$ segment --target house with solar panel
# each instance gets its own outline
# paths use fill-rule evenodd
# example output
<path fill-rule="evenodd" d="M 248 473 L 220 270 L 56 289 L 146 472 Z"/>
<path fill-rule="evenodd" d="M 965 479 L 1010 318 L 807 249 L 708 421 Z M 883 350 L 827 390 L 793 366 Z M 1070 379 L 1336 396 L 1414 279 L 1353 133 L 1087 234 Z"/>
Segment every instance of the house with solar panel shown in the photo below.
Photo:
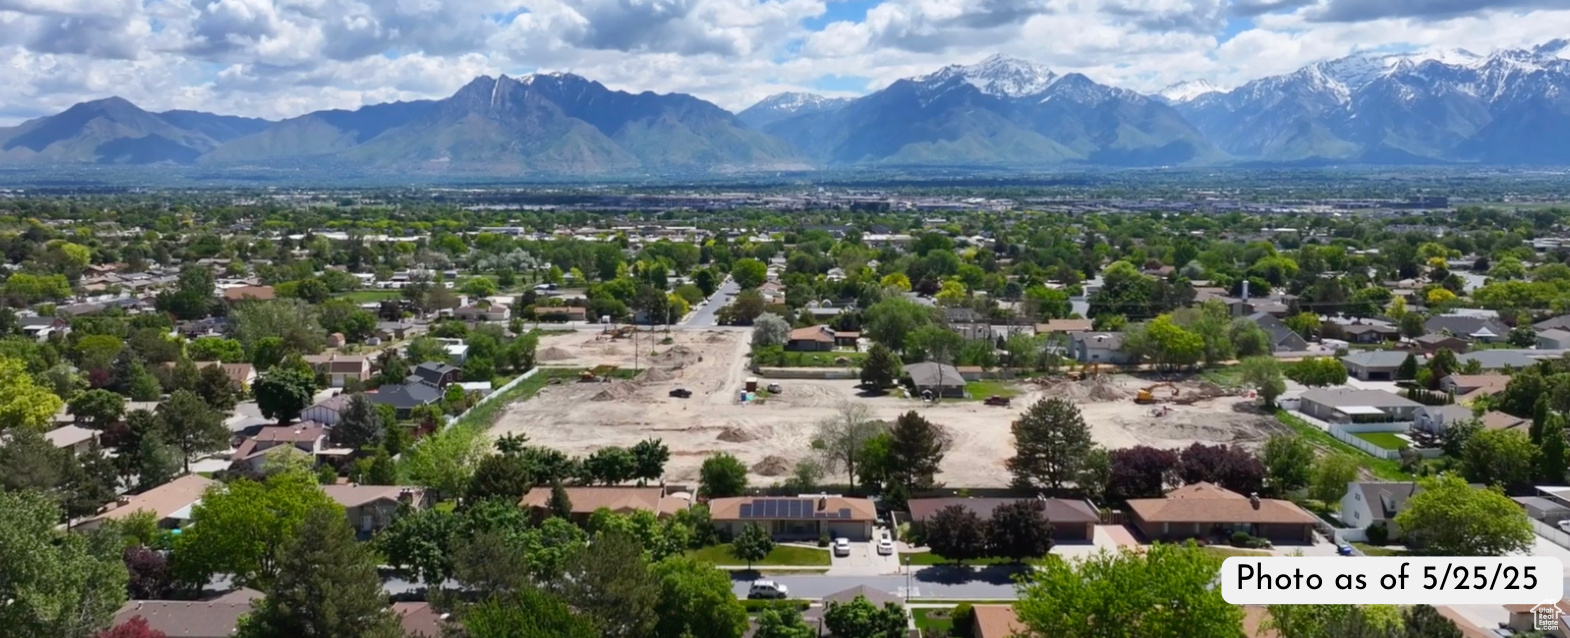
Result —
<path fill-rule="evenodd" d="M 825 533 L 832 538 L 845 538 L 852 541 L 872 540 L 876 511 L 871 499 L 828 495 L 804 495 L 796 497 L 738 497 L 714 499 L 709 504 L 711 522 L 721 534 L 737 535 L 750 523 L 768 531 L 777 541 L 815 541 Z"/>

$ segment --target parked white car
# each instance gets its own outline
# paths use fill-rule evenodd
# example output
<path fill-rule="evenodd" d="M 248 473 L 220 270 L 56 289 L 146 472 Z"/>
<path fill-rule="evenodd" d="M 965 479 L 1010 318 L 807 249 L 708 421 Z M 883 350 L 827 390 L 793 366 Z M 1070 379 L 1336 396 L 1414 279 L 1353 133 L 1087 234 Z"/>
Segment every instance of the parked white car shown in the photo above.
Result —
<path fill-rule="evenodd" d="M 891 539 L 886 534 L 877 542 L 877 553 L 880 555 L 890 555 L 894 554 L 894 545 Z"/>
<path fill-rule="evenodd" d="M 785 585 L 768 580 L 759 580 L 753 582 L 750 587 L 748 593 L 748 599 L 783 599 L 788 597 L 788 589 Z"/>
<path fill-rule="evenodd" d="M 1570 534 L 1570 519 L 1565 519 L 1560 521 L 1556 524 L 1560 530 Z"/>
<path fill-rule="evenodd" d="M 833 544 L 833 552 L 835 556 L 845 557 L 850 555 L 850 541 L 846 538 L 842 537 L 835 540 Z"/>

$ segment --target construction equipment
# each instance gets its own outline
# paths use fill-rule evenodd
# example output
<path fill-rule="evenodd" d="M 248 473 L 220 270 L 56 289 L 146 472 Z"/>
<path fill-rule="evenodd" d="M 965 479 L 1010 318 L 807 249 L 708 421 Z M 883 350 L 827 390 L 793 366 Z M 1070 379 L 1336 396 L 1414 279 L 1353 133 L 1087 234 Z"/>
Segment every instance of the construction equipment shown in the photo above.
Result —
<path fill-rule="evenodd" d="M 1009 407 L 1011 403 L 1010 399 L 1007 397 L 997 395 L 993 395 L 985 400 L 985 404 L 991 406 Z"/>
<path fill-rule="evenodd" d="M 1078 378 L 1074 380 L 1087 380 L 1099 375 L 1099 363 L 1090 363 L 1081 367 Z"/>
<path fill-rule="evenodd" d="M 580 372 L 579 379 L 580 382 L 595 382 L 599 380 L 597 375 L 592 370 L 584 370 Z"/>
<path fill-rule="evenodd" d="M 1178 397 L 1179 390 L 1174 384 L 1168 383 L 1160 383 L 1149 386 L 1138 391 L 1135 398 L 1135 402 L 1141 404 L 1154 404 L 1157 400 L 1153 391 L 1164 387 L 1172 390 L 1169 399 Z"/>

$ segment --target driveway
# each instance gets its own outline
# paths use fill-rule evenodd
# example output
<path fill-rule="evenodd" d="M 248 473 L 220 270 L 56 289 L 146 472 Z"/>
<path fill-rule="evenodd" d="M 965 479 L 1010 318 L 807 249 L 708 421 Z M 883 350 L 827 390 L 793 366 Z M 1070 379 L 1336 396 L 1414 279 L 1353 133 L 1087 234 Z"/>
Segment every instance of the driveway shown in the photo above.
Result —
<path fill-rule="evenodd" d="M 826 576 L 870 576 L 899 574 L 898 554 L 887 556 L 877 555 L 875 542 L 851 542 L 850 547 L 850 555 L 842 557 L 831 554 L 832 560 L 830 569 L 826 572 Z"/>
<path fill-rule="evenodd" d="M 273 421 L 263 417 L 256 401 L 246 401 L 237 404 L 234 413 L 224 421 L 226 426 L 231 432 L 240 432 L 253 427 L 271 424 Z"/>

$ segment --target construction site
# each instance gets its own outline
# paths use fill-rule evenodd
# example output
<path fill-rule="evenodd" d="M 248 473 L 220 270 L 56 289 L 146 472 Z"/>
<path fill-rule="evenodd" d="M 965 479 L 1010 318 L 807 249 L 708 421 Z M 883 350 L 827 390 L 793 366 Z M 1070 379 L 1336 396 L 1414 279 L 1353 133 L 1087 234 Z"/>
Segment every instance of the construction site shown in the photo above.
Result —
<path fill-rule="evenodd" d="M 532 399 L 507 406 L 492 434 L 524 433 L 531 441 L 580 456 L 605 446 L 629 446 L 647 438 L 661 438 L 671 451 L 667 481 L 695 482 L 702 459 L 721 450 L 737 456 L 751 468 L 755 485 L 787 479 L 798 459 L 809 456 L 817 422 L 835 415 L 848 401 L 865 404 L 873 418 L 890 421 L 911 409 L 946 428 L 954 440 L 938 480 L 953 486 L 992 487 L 1010 483 L 1004 463 L 1014 452 L 1010 424 L 1037 399 L 1062 396 L 1078 404 L 1096 442 L 1111 449 L 1143 445 L 1177 449 L 1196 443 L 1258 446 L 1281 427 L 1271 415 L 1258 411 L 1253 401 L 1196 378 L 1165 381 L 1103 374 L 1015 382 L 1009 407 L 986 405 L 986 397 L 930 403 L 893 394 L 867 395 L 854 379 L 759 379 L 747 366 L 749 332 L 736 330 L 680 331 L 616 334 L 590 331 L 544 335 L 537 352 L 540 366 L 578 368 L 598 382 L 565 382 L 548 386 Z M 634 378 L 605 381 L 593 370 L 638 370 Z"/>

